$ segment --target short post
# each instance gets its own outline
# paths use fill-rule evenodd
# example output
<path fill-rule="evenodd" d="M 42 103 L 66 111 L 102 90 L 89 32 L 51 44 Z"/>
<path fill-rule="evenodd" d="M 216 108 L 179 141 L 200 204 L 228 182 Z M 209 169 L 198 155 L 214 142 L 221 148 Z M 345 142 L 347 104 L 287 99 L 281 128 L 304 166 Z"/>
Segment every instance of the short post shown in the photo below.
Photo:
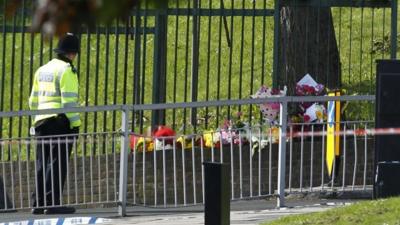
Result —
<path fill-rule="evenodd" d="M 205 210 L 204 208 L 205 216 L 205 225 L 230 225 L 230 174 L 229 170 L 230 168 L 229 164 L 225 163 L 218 163 L 204 162 L 205 180 Z"/>
<path fill-rule="evenodd" d="M 283 101 L 280 105 L 280 120 L 279 141 L 278 166 L 278 188 L 277 193 L 278 191 L 277 206 L 278 208 L 283 207 L 285 204 L 284 200 L 285 196 L 285 183 L 286 151 L 286 142 L 287 120 L 287 101 Z"/>
<path fill-rule="evenodd" d="M 119 189 L 119 199 L 118 212 L 119 216 L 126 216 L 126 211 L 127 183 L 128 156 L 129 136 L 129 112 L 128 108 L 124 108 L 122 114 L 122 128 L 121 126 L 122 132 L 121 142 L 120 161 L 120 166 Z"/>

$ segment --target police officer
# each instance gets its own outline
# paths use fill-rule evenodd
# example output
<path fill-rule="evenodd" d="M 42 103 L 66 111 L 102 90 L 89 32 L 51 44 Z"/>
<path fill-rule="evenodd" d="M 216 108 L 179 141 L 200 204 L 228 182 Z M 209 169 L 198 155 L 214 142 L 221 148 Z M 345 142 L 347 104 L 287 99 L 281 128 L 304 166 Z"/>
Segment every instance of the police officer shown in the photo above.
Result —
<path fill-rule="evenodd" d="M 34 116 L 33 121 L 35 136 L 37 136 L 36 159 L 36 187 L 32 194 L 33 205 L 32 214 L 41 214 L 74 213 L 75 209 L 71 207 L 61 207 L 62 190 L 65 182 L 67 167 L 67 161 L 70 155 L 72 148 L 72 135 L 78 133 L 81 122 L 80 117 L 78 113 L 63 113 L 59 114 L 47 114 Z M 36 72 L 34 76 L 33 86 L 29 100 L 29 106 L 31 110 L 68 108 L 78 106 L 78 77 L 73 62 L 79 52 L 79 42 L 78 37 L 71 33 L 67 33 L 65 36 L 61 37 L 55 50 L 57 57 L 40 67 Z"/>

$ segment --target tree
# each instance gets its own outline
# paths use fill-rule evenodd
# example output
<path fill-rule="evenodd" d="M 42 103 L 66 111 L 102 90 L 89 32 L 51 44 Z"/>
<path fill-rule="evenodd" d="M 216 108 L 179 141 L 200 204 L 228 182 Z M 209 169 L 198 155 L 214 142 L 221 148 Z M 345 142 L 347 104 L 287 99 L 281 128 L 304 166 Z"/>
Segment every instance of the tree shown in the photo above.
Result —
<path fill-rule="evenodd" d="M 281 87 L 285 84 L 288 88 L 288 95 L 293 95 L 294 91 L 295 85 L 304 75 L 308 73 L 318 82 L 330 89 L 336 89 L 341 87 L 341 74 L 339 52 L 336 40 L 331 11 L 329 7 L 295 6 L 286 6 L 281 8 L 280 33 L 281 40 L 280 57 L 280 70 L 278 83 Z"/>
<path fill-rule="evenodd" d="M 90 27 L 95 25 L 98 22 L 110 22 L 116 18 L 126 18 L 131 10 L 136 6 L 143 2 L 153 7 L 160 7 L 165 5 L 166 0 L 120 0 L 116 1 L 104 0 L 39 0 L 34 2 L 36 3 L 31 29 L 33 32 L 37 32 L 41 31 L 46 34 L 51 35 L 55 34 L 59 36 L 64 34 L 69 31 L 77 31 L 84 24 Z M 22 3 L 22 0 L 0 0 L 2 6 L 6 1 L 6 8 L 7 16 L 11 16 Z"/>

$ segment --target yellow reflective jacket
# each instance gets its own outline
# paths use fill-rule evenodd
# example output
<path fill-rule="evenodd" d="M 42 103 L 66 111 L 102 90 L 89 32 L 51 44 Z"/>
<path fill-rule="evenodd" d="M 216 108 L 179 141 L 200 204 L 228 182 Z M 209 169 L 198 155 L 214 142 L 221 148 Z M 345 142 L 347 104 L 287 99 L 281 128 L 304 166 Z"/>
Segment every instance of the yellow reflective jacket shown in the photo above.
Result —
<path fill-rule="evenodd" d="M 71 107 L 75 107 L 79 106 L 78 101 L 78 89 L 79 87 L 77 74 L 73 70 L 70 64 L 60 59 L 52 59 L 52 60 L 38 69 L 35 74 L 31 94 L 29 100 L 29 106 L 31 110 L 50 109 L 54 109 Z M 70 122 L 70 128 L 79 127 L 81 124 L 79 113 L 65 113 Z M 54 114 L 47 114 L 45 115 L 38 115 L 33 117 L 33 123 L 35 124 L 39 121 L 48 118 L 57 116 Z"/>

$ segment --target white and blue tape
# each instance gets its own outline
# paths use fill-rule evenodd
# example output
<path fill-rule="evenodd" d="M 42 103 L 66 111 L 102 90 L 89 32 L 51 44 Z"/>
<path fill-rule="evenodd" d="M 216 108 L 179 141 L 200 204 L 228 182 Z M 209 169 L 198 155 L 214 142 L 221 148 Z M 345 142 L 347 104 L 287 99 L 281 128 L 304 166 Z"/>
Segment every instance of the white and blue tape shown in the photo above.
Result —
<path fill-rule="evenodd" d="M 8 222 L 4 223 L 0 223 L 0 225 L 66 225 L 87 224 L 100 224 L 105 222 L 109 222 L 112 220 L 108 219 L 93 217 L 70 217 L 68 218 L 59 218 L 39 219 L 28 220 L 22 221 Z"/>

